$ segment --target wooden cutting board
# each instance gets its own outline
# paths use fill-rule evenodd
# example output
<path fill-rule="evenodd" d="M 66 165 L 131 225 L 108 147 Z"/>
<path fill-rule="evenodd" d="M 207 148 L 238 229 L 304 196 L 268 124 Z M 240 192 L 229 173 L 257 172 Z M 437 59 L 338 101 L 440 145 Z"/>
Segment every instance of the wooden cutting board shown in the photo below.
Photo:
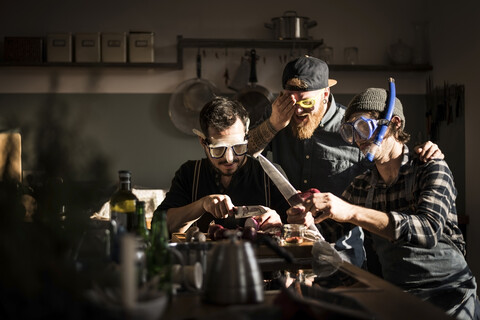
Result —
<path fill-rule="evenodd" d="M 312 256 L 311 252 L 313 244 L 313 242 L 309 241 L 305 241 L 299 244 L 286 244 L 280 245 L 285 249 L 290 252 L 297 258 L 307 258 Z M 257 257 L 261 258 L 270 257 L 276 257 L 278 256 L 273 250 L 268 247 L 264 245 L 254 246 Z M 181 243 L 186 242 L 185 233 L 172 233 L 172 242 L 176 242 Z M 215 243 L 217 241 L 213 241 L 207 237 L 207 242 Z"/>

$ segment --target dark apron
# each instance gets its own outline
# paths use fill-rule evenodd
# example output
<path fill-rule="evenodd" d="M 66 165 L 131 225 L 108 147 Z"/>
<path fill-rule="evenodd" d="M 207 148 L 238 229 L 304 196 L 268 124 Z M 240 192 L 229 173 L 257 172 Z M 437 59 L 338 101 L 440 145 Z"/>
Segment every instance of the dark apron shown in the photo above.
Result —
<path fill-rule="evenodd" d="M 382 270 L 384 279 L 417 296 L 439 307 L 458 319 L 480 319 L 480 304 L 476 295 L 476 282 L 460 249 L 443 233 L 436 246 L 432 248 L 415 247 L 408 244 L 396 244 L 376 235 L 372 235 L 374 248 L 378 255 Z M 405 178 L 405 185 L 406 197 L 410 207 L 414 208 L 413 187 L 414 179 Z M 376 180 L 372 174 L 371 187 L 367 195 L 365 206 L 372 209 Z"/>

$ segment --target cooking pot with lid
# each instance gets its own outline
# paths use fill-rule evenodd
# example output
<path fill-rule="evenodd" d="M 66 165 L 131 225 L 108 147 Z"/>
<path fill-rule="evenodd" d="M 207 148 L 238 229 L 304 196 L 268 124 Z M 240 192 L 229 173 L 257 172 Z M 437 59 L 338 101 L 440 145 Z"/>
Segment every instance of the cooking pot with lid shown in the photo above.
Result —
<path fill-rule="evenodd" d="M 265 23 L 265 27 L 272 30 L 274 39 L 282 40 L 297 39 L 301 39 L 305 40 L 309 39 L 308 33 L 308 29 L 309 29 L 317 25 L 317 22 L 306 17 L 298 16 L 296 11 L 285 11 L 283 16 L 279 17 L 272 18 L 271 21 L 273 23 Z"/>

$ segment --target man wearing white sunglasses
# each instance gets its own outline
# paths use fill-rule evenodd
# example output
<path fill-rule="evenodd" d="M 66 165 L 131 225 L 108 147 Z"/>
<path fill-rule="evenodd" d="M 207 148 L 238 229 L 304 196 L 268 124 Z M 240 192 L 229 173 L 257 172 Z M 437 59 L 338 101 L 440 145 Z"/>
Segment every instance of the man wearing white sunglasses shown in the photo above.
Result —
<path fill-rule="evenodd" d="M 281 194 L 265 173 L 258 161 L 247 155 L 248 133 L 248 126 L 249 122 L 248 113 L 240 103 L 221 97 L 217 97 L 205 105 L 200 113 L 200 121 L 201 131 L 193 129 L 206 155 L 205 159 L 188 161 L 182 165 L 176 173 L 169 191 L 157 210 L 167 210 L 167 222 L 170 232 L 185 232 L 194 222 L 202 232 L 207 232 L 209 224 L 213 221 L 227 228 L 233 229 L 244 224 L 245 218 L 236 220 L 232 214 L 235 206 L 254 206 L 261 205 L 266 212 L 254 218 L 263 230 L 276 226 L 282 226 L 282 219 L 278 213 L 282 214 L 285 222 L 288 204 Z"/>

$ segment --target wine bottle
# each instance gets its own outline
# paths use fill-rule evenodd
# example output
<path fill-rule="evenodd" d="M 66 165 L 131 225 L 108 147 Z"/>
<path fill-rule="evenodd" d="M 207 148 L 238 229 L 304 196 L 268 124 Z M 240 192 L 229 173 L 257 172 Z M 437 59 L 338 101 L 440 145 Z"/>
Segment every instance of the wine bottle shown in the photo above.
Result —
<path fill-rule="evenodd" d="M 172 291 L 172 257 L 168 246 L 169 236 L 166 219 L 166 211 L 160 211 L 155 213 L 152 223 L 150 238 L 150 245 L 147 251 L 147 263 L 148 277 L 149 279 L 158 278 L 158 288 L 166 293 L 170 295 Z"/>
<path fill-rule="evenodd" d="M 110 209 L 111 219 L 116 221 L 117 227 L 117 232 L 125 231 L 134 233 L 136 225 L 136 203 L 138 200 L 131 190 L 131 172 L 126 170 L 122 170 L 118 172 L 119 176 L 119 186 L 116 192 L 110 197 Z"/>

